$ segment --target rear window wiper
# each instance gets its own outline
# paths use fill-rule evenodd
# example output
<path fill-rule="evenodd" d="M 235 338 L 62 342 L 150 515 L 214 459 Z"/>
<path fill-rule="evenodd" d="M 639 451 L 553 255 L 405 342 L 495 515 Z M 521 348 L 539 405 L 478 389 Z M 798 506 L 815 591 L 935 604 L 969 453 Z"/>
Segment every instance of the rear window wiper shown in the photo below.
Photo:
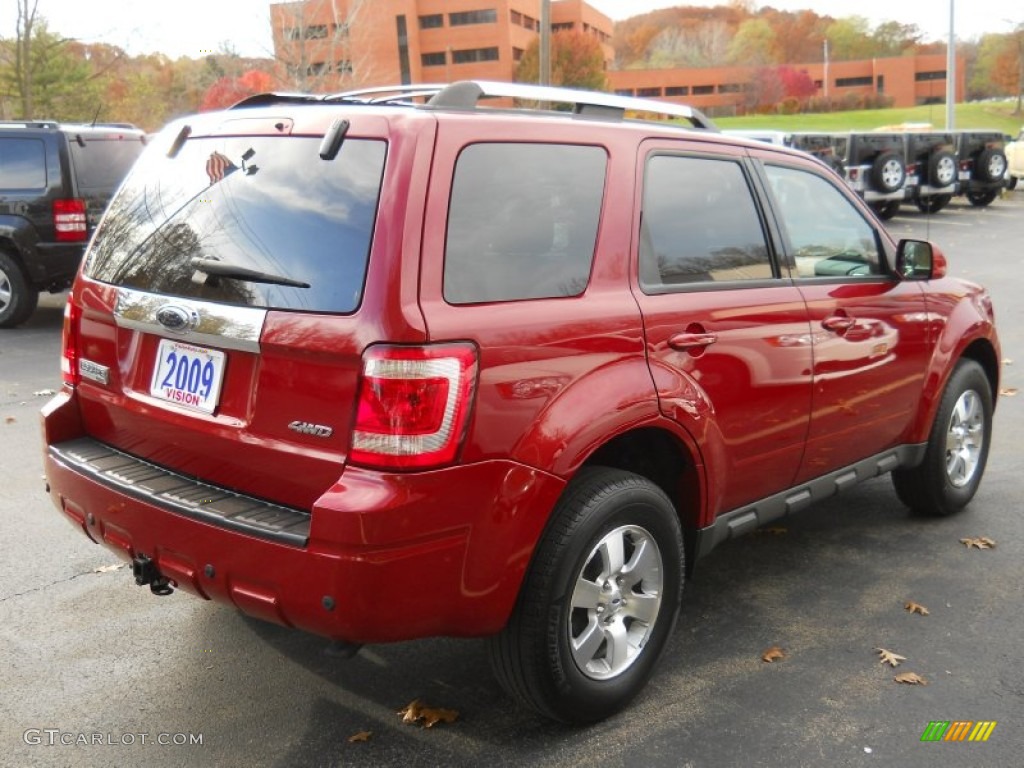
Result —
<path fill-rule="evenodd" d="M 242 266 L 211 259 L 192 258 L 189 264 L 204 277 L 210 275 L 239 279 L 254 282 L 272 284 L 300 288 L 311 288 L 310 284 L 287 277 L 253 270 Z"/>

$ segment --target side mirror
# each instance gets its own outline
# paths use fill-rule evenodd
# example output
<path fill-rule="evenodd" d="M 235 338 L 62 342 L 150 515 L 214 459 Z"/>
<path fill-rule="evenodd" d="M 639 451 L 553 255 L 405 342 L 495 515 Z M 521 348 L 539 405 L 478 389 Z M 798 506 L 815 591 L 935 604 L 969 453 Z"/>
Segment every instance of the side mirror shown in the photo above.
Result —
<path fill-rule="evenodd" d="M 940 249 L 929 242 L 917 240 L 904 239 L 899 242 L 896 257 L 896 271 L 904 280 L 922 280 L 939 279 L 946 275 L 946 260 Z"/>

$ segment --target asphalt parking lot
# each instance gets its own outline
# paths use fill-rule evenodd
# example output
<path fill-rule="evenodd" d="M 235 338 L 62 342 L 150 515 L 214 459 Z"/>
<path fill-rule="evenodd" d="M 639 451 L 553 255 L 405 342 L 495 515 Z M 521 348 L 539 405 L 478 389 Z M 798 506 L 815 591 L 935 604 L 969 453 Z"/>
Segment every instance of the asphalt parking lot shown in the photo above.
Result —
<path fill-rule="evenodd" d="M 323 640 L 245 618 L 231 609 L 179 594 L 160 599 L 137 587 L 113 555 L 87 541 L 56 512 L 43 492 L 37 412 L 59 381 L 61 297 L 48 297 L 28 326 L 0 336 L 0 551 L 0 765 L 21 766 L 599 766 L 965 766 L 1019 766 L 1024 745 L 1024 517 L 1023 397 L 1014 395 L 1024 384 L 1024 193 L 1019 190 L 981 210 L 959 200 L 930 218 L 907 206 L 888 226 L 898 235 L 930 238 L 944 248 L 952 273 L 984 282 L 994 294 L 1005 362 L 988 472 L 976 500 L 962 514 L 943 520 L 918 520 L 899 504 L 886 477 L 870 482 L 766 530 L 724 545 L 704 561 L 687 587 L 680 624 L 652 683 L 630 709 L 606 722 L 581 730 L 554 726 L 516 708 L 492 679 L 480 641 L 443 639 L 365 648 L 350 661 L 329 655 Z M 986 742 L 922 742 L 933 721 L 996 722 Z M 456 722 L 426 729 L 404 724 L 395 711 L 415 699 L 460 713 Z M 896 670 L 879 663 L 878 647 L 907 657 Z M 959 540 L 980 537 L 997 542 L 993 549 L 966 548 Z M 774 645 L 784 650 L 785 658 L 765 664 L 760 655 Z M 894 675 L 916 672 L 927 685 L 898 684 Z M 928 616 L 905 611 L 908 600 L 928 608 Z"/>

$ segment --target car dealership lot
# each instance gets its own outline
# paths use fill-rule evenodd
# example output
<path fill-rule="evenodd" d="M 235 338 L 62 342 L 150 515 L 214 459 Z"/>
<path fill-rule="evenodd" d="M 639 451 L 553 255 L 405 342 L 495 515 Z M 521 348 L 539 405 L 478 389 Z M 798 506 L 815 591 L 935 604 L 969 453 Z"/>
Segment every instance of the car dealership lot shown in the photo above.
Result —
<path fill-rule="evenodd" d="M 229 609 L 180 595 L 160 599 L 137 587 L 109 553 L 91 544 L 52 508 L 42 489 L 37 410 L 59 384 L 60 298 L 48 297 L 25 328 L 0 334 L 0 513 L 7 526 L 0 548 L 0 667 L 3 763 L 14 765 L 621 765 L 707 766 L 934 765 L 1002 766 L 1015 764 L 1024 742 L 1024 672 L 1018 640 L 1024 634 L 1021 496 L 1021 398 L 1001 396 L 996 412 L 993 452 L 979 495 L 964 513 L 946 520 L 915 520 L 897 501 L 884 477 L 760 532 L 725 545 L 702 562 L 684 597 L 683 612 L 668 651 L 645 693 L 624 713 L 591 728 L 571 730 L 545 723 L 511 704 L 491 677 L 480 641 L 436 640 L 365 648 L 351 661 L 330 656 L 322 640 L 245 618 Z M 1024 290 L 1024 192 L 1017 191 L 983 209 L 959 199 L 929 218 L 907 205 L 887 226 L 897 234 L 931 238 L 945 250 L 953 274 L 980 280 L 993 291 L 1005 360 L 1002 389 L 1013 391 L 1024 377 L 1021 294 Z M 986 743 L 923 743 L 920 738 L 931 721 L 996 721 Z M 403 724 L 394 712 L 415 699 L 460 712 L 458 721 L 426 730 Z M 907 657 L 897 670 L 880 665 L 876 647 Z M 959 539 L 985 536 L 998 542 L 992 550 L 967 549 Z M 917 672 L 928 686 L 898 685 L 892 678 L 902 671 Z M 786 657 L 769 665 L 760 660 L 763 650 L 778 645 Z M 910 615 L 903 606 L 910 599 L 929 608 L 929 616 Z M 347 740 L 360 732 L 372 732 L 368 742 Z"/>

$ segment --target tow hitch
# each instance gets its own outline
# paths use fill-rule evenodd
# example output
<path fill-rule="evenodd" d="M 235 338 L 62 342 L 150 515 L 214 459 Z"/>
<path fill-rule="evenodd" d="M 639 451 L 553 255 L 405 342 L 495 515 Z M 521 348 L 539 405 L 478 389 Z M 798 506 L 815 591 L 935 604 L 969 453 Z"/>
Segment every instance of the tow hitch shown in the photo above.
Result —
<path fill-rule="evenodd" d="M 140 586 L 149 585 L 152 593 L 159 596 L 166 596 L 172 594 L 173 590 L 168 579 L 159 572 L 154 561 L 148 556 L 141 554 L 132 559 L 132 569 L 136 584 Z"/>

